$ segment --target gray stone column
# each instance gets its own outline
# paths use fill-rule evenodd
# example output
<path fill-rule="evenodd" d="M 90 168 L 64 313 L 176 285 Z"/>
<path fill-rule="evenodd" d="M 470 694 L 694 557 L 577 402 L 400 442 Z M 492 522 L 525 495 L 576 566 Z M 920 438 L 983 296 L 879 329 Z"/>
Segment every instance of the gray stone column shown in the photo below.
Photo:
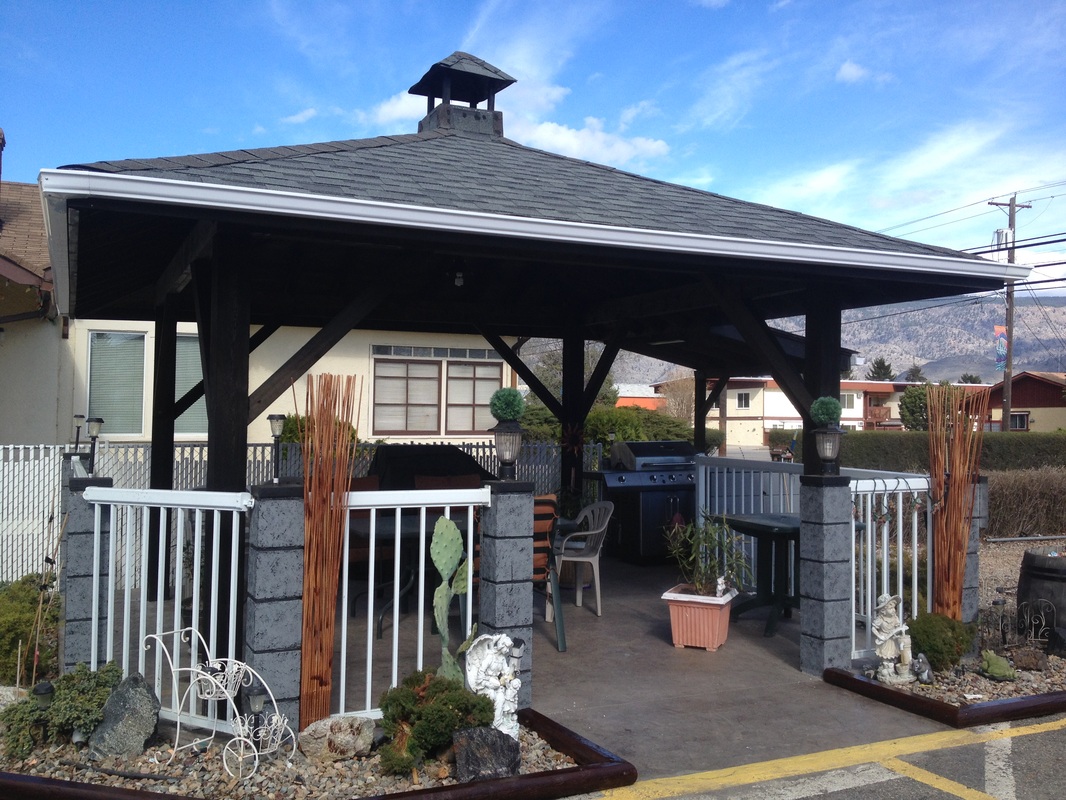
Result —
<path fill-rule="evenodd" d="M 89 486 L 113 486 L 112 478 L 92 478 L 72 477 L 69 458 L 65 463 L 62 495 L 63 533 L 60 541 L 59 562 L 60 623 L 58 638 L 58 661 L 60 671 L 64 673 L 72 670 L 79 663 L 91 664 L 92 641 L 93 569 L 95 507 L 84 499 L 83 492 Z M 100 551 L 101 578 L 98 593 L 99 622 L 95 633 L 100 650 L 98 667 L 103 665 L 104 655 L 102 645 L 107 628 L 106 585 L 109 575 L 108 552 L 110 533 L 109 506 L 102 507 Z"/>
<path fill-rule="evenodd" d="M 800 665 L 801 671 L 820 676 L 828 667 L 850 668 L 853 636 L 851 562 L 853 547 L 851 530 L 852 500 L 849 477 L 804 475 L 801 479 L 800 500 L 801 527 L 800 534 L 800 590 L 801 632 Z"/>
<path fill-rule="evenodd" d="M 973 486 L 974 494 L 973 511 L 968 542 L 962 594 L 962 621 L 966 623 L 974 622 L 978 619 L 979 596 L 979 550 L 980 538 L 987 528 L 988 520 L 988 486 L 986 477 L 979 477 Z"/>
<path fill-rule="evenodd" d="M 501 481 L 489 483 L 492 493 L 491 506 L 484 510 L 481 522 L 480 590 L 478 634 L 506 634 L 513 640 L 521 639 L 525 645 L 520 674 L 522 684 L 519 696 L 519 708 L 531 706 L 533 594 L 532 578 L 533 556 L 533 483 Z"/>
<path fill-rule="evenodd" d="M 275 696 L 280 712 L 286 716 L 294 729 L 298 728 L 301 666 L 302 602 L 304 562 L 304 514 L 302 485 L 279 485 L 269 484 L 251 488 L 255 503 L 250 513 L 247 559 L 247 576 L 244 624 L 244 655 L 246 662 L 261 674 Z"/>

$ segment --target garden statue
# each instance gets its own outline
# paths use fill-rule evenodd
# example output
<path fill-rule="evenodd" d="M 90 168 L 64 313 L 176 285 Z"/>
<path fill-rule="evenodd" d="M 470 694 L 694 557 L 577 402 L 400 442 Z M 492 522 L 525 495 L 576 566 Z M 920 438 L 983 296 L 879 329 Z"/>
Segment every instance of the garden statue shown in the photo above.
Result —
<path fill-rule="evenodd" d="M 924 653 L 918 653 L 914 658 L 911 665 L 911 669 L 920 684 L 927 685 L 931 685 L 934 679 L 932 670 L 928 660 Z"/>
<path fill-rule="evenodd" d="M 476 638 L 466 654 L 466 676 L 469 689 L 492 700 L 494 709 L 493 727 L 517 739 L 519 730 L 517 718 L 518 697 L 521 681 L 518 677 L 519 666 L 517 662 L 524 647 L 504 634 L 485 634 Z"/>
<path fill-rule="evenodd" d="M 916 679 L 911 669 L 911 639 L 907 633 L 908 627 L 900 621 L 899 612 L 900 596 L 885 593 L 878 598 L 872 630 L 876 642 L 875 651 L 881 662 L 877 672 L 877 678 L 882 682 L 892 684 L 910 683 Z"/>

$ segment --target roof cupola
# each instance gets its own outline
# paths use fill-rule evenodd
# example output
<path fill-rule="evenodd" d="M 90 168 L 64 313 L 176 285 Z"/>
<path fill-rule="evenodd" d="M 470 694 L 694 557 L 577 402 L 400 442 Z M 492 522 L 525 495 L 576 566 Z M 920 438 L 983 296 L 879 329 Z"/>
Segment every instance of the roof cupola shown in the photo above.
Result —
<path fill-rule="evenodd" d="M 488 63 L 467 53 L 457 51 L 433 65 L 418 82 L 409 89 L 409 94 L 427 96 L 427 115 L 419 123 L 419 132 L 441 129 L 450 129 L 496 136 L 503 136 L 502 113 L 495 110 L 495 94 L 514 83 L 515 79 Z M 487 101 L 487 109 L 479 109 L 477 104 Z M 455 103 L 467 103 L 468 107 L 460 106 Z M 434 104 L 439 97 L 440 104 Z"/>

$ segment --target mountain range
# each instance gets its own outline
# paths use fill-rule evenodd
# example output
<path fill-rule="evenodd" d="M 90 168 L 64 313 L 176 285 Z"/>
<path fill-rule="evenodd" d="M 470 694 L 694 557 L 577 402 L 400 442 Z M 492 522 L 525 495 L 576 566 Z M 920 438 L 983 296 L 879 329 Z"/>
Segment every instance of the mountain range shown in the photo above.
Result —
<path fill-rule="evenodd" d="M 1001 295 L 959 297 L 845 311 L 842 320 L 842 346 L 855 351 L 864 362 L 854 368 L 853 377 L 862 379 L 872 360 L 880 357 L 891 364 L 898 378 L 915 364 L 930 381 L 958 380 L 963 373 L 978 375 L 984 383 L 998 383 L 1003 375 L 995 370 L 994 326 L 1005 324 L 1005 298 Z M 1066 296 L 1039 297 L 1018 292 L 1015 299 L 1013 371 L 1066 371 Z M 616 360 L 612 372 L 616 383 L 651 383 L 661 379 L 673 369 L 670 364 L 623 351 Z M 803 329 L 802 317 L 770 321 L 771 327 L 801 333 Z"/>

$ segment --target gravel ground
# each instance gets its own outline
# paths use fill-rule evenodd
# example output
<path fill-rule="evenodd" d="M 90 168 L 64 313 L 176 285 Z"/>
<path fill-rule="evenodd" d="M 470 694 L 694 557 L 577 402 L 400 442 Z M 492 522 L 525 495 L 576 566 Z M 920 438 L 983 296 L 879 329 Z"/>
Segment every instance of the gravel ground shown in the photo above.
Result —
<path fill-rule="evenodd" d="M 335 800 L 456 784 L 452 775 L 454 764 L 443 761 L 426 761 L 419 772 L 419 784 L 415 786 L 410 778 L 386 775 L 381 772 L 378 755 L 330 764 L 311 763 L 298 750 L 293 758 L 264 760 L 254 775 L 243 782 L 230 777 L 220 762 L 219 748 L 213 746 L 201 755 L 185 750 L 169 765 L 170 749 L 166 743 L 151 747 L 140 757 L 131 759 L 109 758 L 99 762 L 88 762 L 86 749 L 78 749 L 71 745 L 56 745 L 34 753 L 24 761 L 12 761 L 0 755 L 0 770 L 51 778 L 201 798 L 271 800 L 313 798 L 317 800 Z M 521 729 L 522 774 L 574 766 L 572 759 L 557 752 L 531 731 Z"/>

